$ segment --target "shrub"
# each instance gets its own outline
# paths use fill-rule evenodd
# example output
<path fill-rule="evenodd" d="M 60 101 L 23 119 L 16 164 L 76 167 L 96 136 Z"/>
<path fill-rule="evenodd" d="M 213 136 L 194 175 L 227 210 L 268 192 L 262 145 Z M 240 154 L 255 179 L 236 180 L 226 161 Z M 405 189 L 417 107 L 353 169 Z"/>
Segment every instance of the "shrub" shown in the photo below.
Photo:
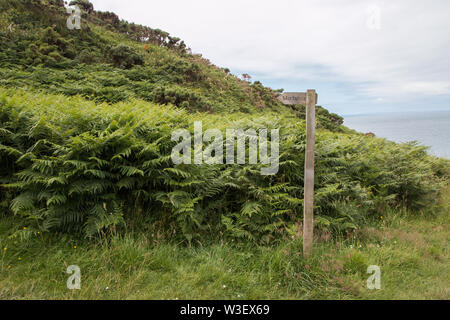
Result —
<path fill-rule="evenodd" d="M 198 114 L 192 115 L 174 108 L 135 101 L 115 105 L 97 104 L 77 98 L 67 98 L 19 92 L 13 93 L 0 89 L 0 158 L 3 164 L 0 173 L 3 189 L 1 202 L 11 202 L 11 209 L 15 214 L 23 216 L 29 227 L 43 231 L 57 230 L 93 236 L 99 232 L 117 230 L 136 215 L 145 215 L 150 223 L 155 223 L 188 241 L 220 233 L 225 237 L 238 239 L 245 238 L 257 242 L 268 242 L 278 238 L 296 234 L 297 225 L 302 216 L 305 137 L 304 122 L 271 113 L 261 113 L 259 117 L 236 114 L 223 117 L 218 115 Z M 442 163 L 426 155 L 423 148 L 410 144 L 400 145 L 360 135 L 319 131 L 317 138 L 317 176 L 315 206 L 317 227 L 337 232 L 344 232 L 357 228 L 374 214 L 378 216 L 382 205 L 405 206 L 417 209 L 431 202 L 442 184 Z M 280 171 L 276 176 L 260 176 L 260 165 L 173 165 L 170 158 L 172 148 L 171 133 L 177 128 L 192 128 L 193 120 L 202 120 L 205 128 L 217 128 L 223 131 L 228 127 L 241 128 L 281 128 Z"/>
<path fill-rule="evenodd" d="M 144 61 L 143 57 L 137 53 L 134 49 L 128 46 L 124 45 L 118 45 L 111 49 L 110 54 L 115 66 L 122 68 L 129 69 L 136 65 L 143 65 Z"/>
<path fill-rule="evenodd" d="M 77 59 L 80 63 L 91 64 L 93 64 L 99 61 L 100 59 L 99 54 L 91 49 L 84 49 L 78 54 Z"/>
<path fill-rule="evenodd" d="M 82 10 L 89 14 L 93 12 L 94 11 L 94 7 L 92 3 L 90 1 L 86 0 L 74 0 L 69 3 L 70 6 L 74 6 L 75 5 L 79 6 Z"/>

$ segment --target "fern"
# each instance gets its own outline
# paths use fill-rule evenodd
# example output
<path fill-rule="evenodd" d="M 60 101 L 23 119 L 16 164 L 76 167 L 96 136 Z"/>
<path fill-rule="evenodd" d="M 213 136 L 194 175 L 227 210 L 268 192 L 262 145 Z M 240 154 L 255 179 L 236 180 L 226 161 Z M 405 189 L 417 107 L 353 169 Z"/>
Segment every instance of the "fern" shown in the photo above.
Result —
<path fill-rule="evenodd" d="M 302 219 L 304 174 L 305 130 L 304 122 L 289 115 L 265 112 L 255 115 L 234 114 L 224 117 L 212 114 L 189 114 L 169 106 L 159 106 L 138 101 L 116 105 L 96 104 L 77 97 L 67 98 L 0 89 L 0 204 L 9 206 L 11 211 L 31 223 L 33 230 L 58 231 L 83 234 L 88 237 L 120 230 L 138 215 L 150 224 L 157 224 L 190 242 L 212 235 L 267 242 L 295 233 L 294 226 Z M 431 202 L 450 174 L 448 161 L 427 156 L 425 148 L 412 144 L 397 144 L 356 134 L 348 134 L 319 130 L 317 136 L 315 211 L 317 227 L 340 233 L 360 227 L 372 216 L 388 205 L 419 208 Z M 173 165 L 171 161 L 172 131 L 179 128 L 192 128 L 192 122 L 201 119 L 205 128 L 217 128 L 224 131 L 228 128 L 280 128 L 280 170 L 276 176 L 260 176 L 261 165 Z"/>

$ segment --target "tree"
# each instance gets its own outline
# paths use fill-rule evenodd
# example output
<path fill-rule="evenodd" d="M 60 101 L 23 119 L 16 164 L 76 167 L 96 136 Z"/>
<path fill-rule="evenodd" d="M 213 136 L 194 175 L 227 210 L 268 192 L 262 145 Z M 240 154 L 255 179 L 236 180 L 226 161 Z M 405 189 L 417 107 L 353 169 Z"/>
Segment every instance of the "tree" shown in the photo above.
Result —
<path fill-rule="evenodd" d="M 94 11 L 94 7 L 92 3 L 90 1 L 86 0 L 74 0 L 69 3 L 70 7 L 71 6 L 77 5 L 78 6 L 84 11 L 89 14 L 90 14 Z"/>
<path fill-rule="evenodd" d="M 248 74 L 242 74 L 242 77 L 244 81 L 246 81 L 250 82 L 250 81 L 252 77 Z"/>

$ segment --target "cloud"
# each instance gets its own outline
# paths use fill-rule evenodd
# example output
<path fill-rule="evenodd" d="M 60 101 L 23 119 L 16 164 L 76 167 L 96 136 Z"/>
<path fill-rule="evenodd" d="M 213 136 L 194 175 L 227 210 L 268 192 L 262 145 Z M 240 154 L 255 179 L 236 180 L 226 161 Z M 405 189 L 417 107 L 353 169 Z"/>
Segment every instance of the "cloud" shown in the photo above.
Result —
<path fill-rule="evenodd" d="M 142 0 L 92 0 L 96 9 L 115 12 L 124 19 L 164 30 L 183 39 L 196 52 L 200 52 L 218 66 L 227 67 L 236 72 L 245 72 L 273 82 L 279 81 L 345 84 L 353 89 L 355 96 L 373 101 L 389 99 L 407 102 L 417 97 L 450 95 L 450 21 L 448 17 L 450 2 L 446 0 L 422 1 L 416 0 L 376 1 L 352 0 L 276 0 L 229 0 L 225 1 L 197 0 L 193 1 L 179 0 L 152 1 Z M 379 28 L 370 28 L 375 8 L 379 8 Z"/>

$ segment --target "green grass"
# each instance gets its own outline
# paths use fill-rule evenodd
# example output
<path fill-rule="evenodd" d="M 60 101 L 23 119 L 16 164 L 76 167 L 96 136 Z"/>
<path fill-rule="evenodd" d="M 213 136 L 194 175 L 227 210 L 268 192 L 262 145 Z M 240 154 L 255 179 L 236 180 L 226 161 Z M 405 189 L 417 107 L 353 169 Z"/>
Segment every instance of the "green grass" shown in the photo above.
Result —
<path fill-rule="evenodd" d="M 390 206 L 422 208 L 432 200 L 449 175 L 450 162 L 425 155 L 427 148 L 410 144 L 396 144 L 377 138 L 366 137 L 341 126 L 342 118 L 317 107 L 316 227 L 334 231 L 334 236 L 324 233 L 317 238 L 314 256 L 307 261 L 301 255 L 301 236 L 291 239 L 301 228 L 296 224 L 302 212 L 304 139 L 304 106 L 292 108 L 283 105 L 276 99 L 277 93 L 258 82 L 250 83 L 237 78 L 198 55 L 189 54 L 166 43 L 150 44 L 133 40 L 143 29 L 133 31 L 130 24 L 111 28 L 110 18 L 97 14 L 86 15 L 85 27 L 79 32 L 69 32 L 66 27 L 66 12 L 59 0 L 0 2 L 0 55 L 0 211 L 11 209 L 17 217 L 0 213 L 0 299 L 366 299 L 449 298 L 448 286 L 449 192 L 444 196 L 443 203 L 420 213 L 399 209 L 385 211 Z M 170 138 L 174 128 L 191 128 L 194 120 L 203 120 L 206 128 L 281 128 L 281 162 L 278 178 L 262 177 L 257 167 L 173 167 L 168 158 L 174 144 Z M 365 287 L 368 265 L 379 265 L 382 272 L 382 291 L 370 291 Z M 66 287 L 68 265 L 80 265 L 82 274 L 82 290 L 70 291 Z M 109 232 L 107 237 L 90 241 L 75 237 L 83 231 L 87 235 Z M 116 54 L 124 45 L 128 55 L 121 58 Z M 69 234 L 42 233 L 38 230 L 64 231 Z M 360 228 L 355 232 L 335 238 L 353 228 Z M 376 212 L 383 212 L 383 218 L 374 218 Z M 136 62 L 124 69 L 130 58 Z M 15 32 L 7 31 L 12 22 Z M 243 236 L 255 241 L 245 243 Z"/>
<path fill-rule="evenodd" d="M 104 239 L 90 242 L 61 235 L 39 235 L 34 239 L 23 242 L 15 242 L 7 237 L 15 227 L 15 218 L 3 217 L 0 221 L 0 242 L 2 250 L 0 257 L 0 299 L 449 299 L 450 273 L 448 254 L 450 233 L 449 222 L 449 192 L 446 193 L 440 210 L 419 214 L 407 214 L 401 211 L 393 211 L 354 234 L 339 240 L 320 241 L 316 243 L 314 256 L 307 262 L 301 255 L 301 240 L 295 240 L 266 247 L 247 244 L 205 244 L 190 248 L 143 235 L 116 236 L 108 240 Z M 66 281 L 69 276 L 64 272 L 69 265 L 80 265 L 82 276 L 82 289 L 73 291 L 66 288 Z M 382 273 L 382 289 L 370 291 L 366 287 L 368 265 L 379 265 Z"/>

